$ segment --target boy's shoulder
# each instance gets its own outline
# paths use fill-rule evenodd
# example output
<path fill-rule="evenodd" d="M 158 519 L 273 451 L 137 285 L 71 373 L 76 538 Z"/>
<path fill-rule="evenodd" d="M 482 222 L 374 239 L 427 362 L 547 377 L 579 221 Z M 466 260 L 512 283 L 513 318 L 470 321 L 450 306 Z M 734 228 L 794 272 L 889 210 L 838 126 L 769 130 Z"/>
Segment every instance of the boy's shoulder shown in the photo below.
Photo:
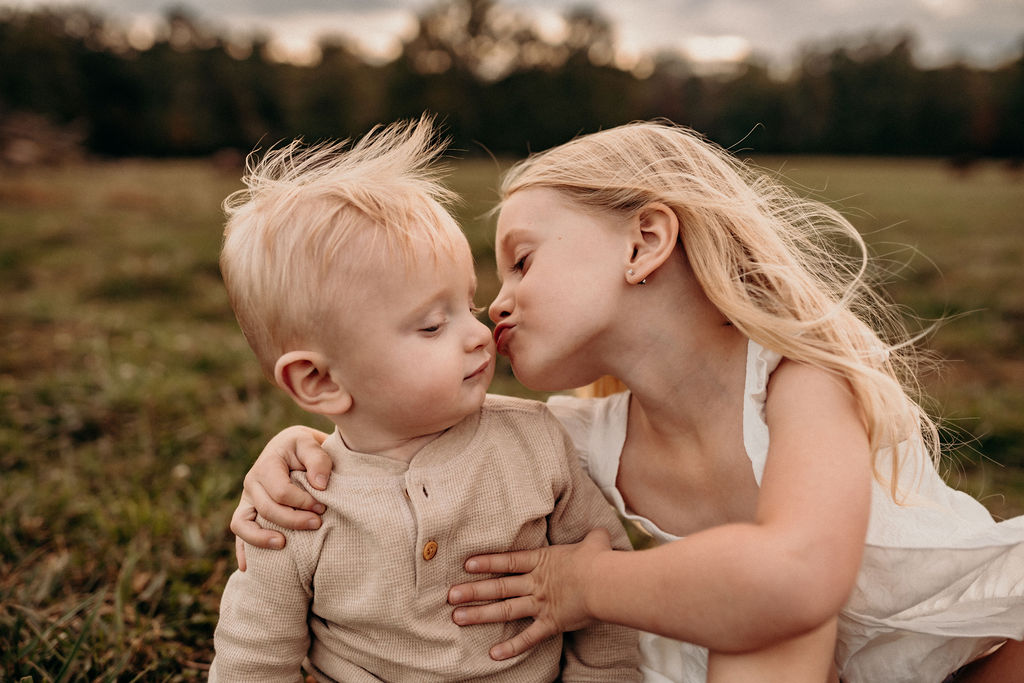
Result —
<path fill-rule="evenodd" d="M 505 414 L 511 416 L 521 416 L 525 418 L 535 417 L 541 419 L 546 419 L 550 412 L 545 404 L 536 400 L 496 394 L 487 394 L 482 409 L 484 416 L 488 413 L 498 415 Z"/>
<path fill-rule="evenodd" d="M 488 394 L 482 407 L 480 423 L 484 433 L 490 438 L 520 440 L 537 446 L 543 444 L 545 448 L 559 448 L 565 437 L 563 427 L 545 403 L 535 400 L 509 396 Z"/>

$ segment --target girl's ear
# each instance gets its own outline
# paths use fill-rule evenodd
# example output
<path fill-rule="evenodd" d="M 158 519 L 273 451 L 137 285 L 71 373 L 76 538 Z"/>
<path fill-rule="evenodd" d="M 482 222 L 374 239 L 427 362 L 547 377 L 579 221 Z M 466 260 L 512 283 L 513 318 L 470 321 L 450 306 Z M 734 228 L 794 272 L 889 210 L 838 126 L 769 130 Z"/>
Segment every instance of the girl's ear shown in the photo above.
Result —
<path fill-rule="evenodd" d="M 662 265 L 672 254 L 679 240 L 680 225 L 677 215 L 668 206 L 661 203 L 652 203 L 643 207 L 636 216 L 632 231 L 631 250 L 631 257 L 628 264 L 627 279 L 632 285 L 644 281 Z"/>
<path fill-rule="evenodd" d="M 332 374 L 326 357 L 319 353 L 311 351 L 290 351 L 281 356 L 275 364 L 275 377 L 277 384 L 283 388 L 301 408 L 315 414 L 328 415 L 339 415 L 348 411 L 352 405 L 352 397 Z"/>

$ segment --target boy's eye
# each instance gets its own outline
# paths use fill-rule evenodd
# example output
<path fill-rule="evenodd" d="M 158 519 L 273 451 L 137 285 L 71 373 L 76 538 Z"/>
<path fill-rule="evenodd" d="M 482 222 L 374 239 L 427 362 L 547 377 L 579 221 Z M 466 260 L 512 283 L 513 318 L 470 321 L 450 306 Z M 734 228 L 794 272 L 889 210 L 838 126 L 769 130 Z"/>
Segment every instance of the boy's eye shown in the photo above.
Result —
<path fill-rule="evenodd" d="M 512 267 L 512 271 L 521 271 L 525 269 L 525 264 L 528 257 L 528 254 L 523 256 L 516 261 Z"/>
<path fill-rule="evenodd" d="M 471 304 L 470 307 L 470 311 L 473 316 L 478 316 L 485 312 L 488 309 Z"/>
<path fill-rule="evenodd" d="M 440 326 L 441 325 L 430 325 L 432 326 L 425 327 L 420 329 L 421 332 L 435 332 L 439 330 Z"/>

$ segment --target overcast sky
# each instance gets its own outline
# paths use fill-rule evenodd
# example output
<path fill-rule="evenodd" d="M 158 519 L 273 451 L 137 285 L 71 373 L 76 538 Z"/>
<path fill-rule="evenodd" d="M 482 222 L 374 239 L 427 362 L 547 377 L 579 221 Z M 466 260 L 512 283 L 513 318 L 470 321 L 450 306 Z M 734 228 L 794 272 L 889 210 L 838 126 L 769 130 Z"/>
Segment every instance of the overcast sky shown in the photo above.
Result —
<path fill-rule="evenodd" d="M 678 49 L 695 59 L 719 58 L 734 59 L 753 53 L 777 62 L 793 55 L 798 46 L 844 37 L 852 40 L 869 32 L 911 31 L 917 38 L 918 56 L 932 65 L 960 58 L 987 67 L 1019 54 L 1024 36 L 1024 0 L 499 0 L 499 4 L 533 15 L 541 25 L 557 36 L 559 13 L 572 6 L 588 5 L 601 11 L 615 26 L 617 43 L 625 58 L 664 49 Z M 400 39 L 414 31 L 414 14 L 436 0 L 80 0 L 76 4 L 88 6 L 109 17 L 120 18 L 144 34 L 170 5 L 185 5 L 217 29 L 246 33 L 261 29 L 296 54 L 324 34 L 342 34 L 358 40 L 366 49 L 382 54 L 396 50 Z M 19 6 L 67 4 L 65 0 L 0 0 L 0 6 Z"/>

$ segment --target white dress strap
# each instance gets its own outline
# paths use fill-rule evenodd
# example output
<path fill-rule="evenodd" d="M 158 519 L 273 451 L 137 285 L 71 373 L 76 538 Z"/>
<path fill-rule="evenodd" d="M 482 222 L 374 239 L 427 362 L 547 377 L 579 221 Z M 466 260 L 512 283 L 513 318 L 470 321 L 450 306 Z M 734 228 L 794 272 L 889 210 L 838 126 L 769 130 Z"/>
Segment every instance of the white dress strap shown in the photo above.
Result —
<path fill-rule="evenodd" d="M 748 343 L 743 415 L 743 433 L 744 445 L 747 455 L 750 459 L 756 482 L 760 487 L 768 453 L 769 439 L 768 427 L 765 421 L 765 405 L 767 394 L 767 387 L 770 376 L 782 360 L 782 355 L 763 347 L 751 339 Z"/>

